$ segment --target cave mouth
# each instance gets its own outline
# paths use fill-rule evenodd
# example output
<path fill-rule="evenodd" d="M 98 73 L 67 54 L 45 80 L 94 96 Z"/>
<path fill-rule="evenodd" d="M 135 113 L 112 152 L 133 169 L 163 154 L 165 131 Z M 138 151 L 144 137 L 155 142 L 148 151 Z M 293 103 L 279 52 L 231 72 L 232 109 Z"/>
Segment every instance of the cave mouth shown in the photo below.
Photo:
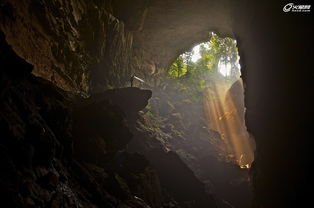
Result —
<path fill-rule="evenodd" d="M 223 38 L 212 32 L 211 32 L 207 41 L 194 46 L 189 50 L 181 54 L 177 58 L 168 69 L 168 76 L 170 80 L 176 83 L 178 89 L 183 93 L 189 94 L 193 102 L 201 100 L 200 104 L 203 105 L 203 109 L 205 117 L 206 127 L 210 130 L 218 132 L 220 137 L 220 141 L 210 141 L 216 150 L 214 156 L 223 161 L 238 164 L 240 168 L 249 169 L 254 159 L 254 154 L 255 144 L 254 140 L 247 130 L 245 123 L 244 89 L 241 77 L 241 67 L 239 62 L 240 58 L 238 51 L 236 40 L 228 37 Z"/>
<path fill-rule="evenodd" d="M 145 115 L 154 125 L 155 130 L 160 134 L 160 140 L 168 150 L 176 152 L 185 164 L 192 170 L 196 177 L 204 183 L 208 192 L 216 196 L 223 201 L 237 207 L 250 207 L 252 195 L 249 169 L 254 158 L 255 143 L 246 129 L 244 117 L 245 112 L 244 99 L 244 91 L 240 69 L 238 49 L 235 40 L 231 38 L 223 38 L 214 33 L 210 33 L 208 40 L 195 46 L 178 56 L 169 67 L 165 76 L 159 86 L 153 88 L 153 95 L 145 111 Z"/>

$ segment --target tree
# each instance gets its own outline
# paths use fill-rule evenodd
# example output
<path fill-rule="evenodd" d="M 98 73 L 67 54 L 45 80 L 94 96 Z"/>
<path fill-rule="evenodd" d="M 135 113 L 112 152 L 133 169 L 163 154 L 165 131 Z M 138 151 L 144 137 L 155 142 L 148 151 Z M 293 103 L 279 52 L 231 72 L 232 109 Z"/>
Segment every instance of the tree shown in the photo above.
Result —
<path fill-rule="evenodd" d="M 173 63 L 168 70 L 168 74 L 170 78 L 176 81 L 177 88 L 190 94 L 191 95 L 199 94 L 201 92 L 212 83 L 218 81 L 233 81 L 238 79 L 239 71 L 238 59 L 239 61 L 238 51 L 236 45 L 236 41 L 231 38 L 220 38 L 217 34 L 212 33 L 210 37 L 208 42 L 200 44 L 199 48 L 200 58 L 196 62 L 192 62 L 193 50 L 185 52 L 178 57 Z M 232 67 L 230 67 L 230 73 L 226 76 L 222 75 L 219 70 L 221 65 L 227 64 Z"/>
<path fill-rule="evenodd" d="M 205 66 L 209 70 L 213 71 L 218 72 L 219 64 L 230 64 L 233 71 L 238 71 L 238 51 L 236 45 L 236 41 L 230 38 L 221 38 L 217 35 L 213 33 L 211 37 L 209 42 L 203 43 L 200 47 L 200 53 L 202 58 L 199 61 L 202 70 Z M 229 73 L 232 74 L 234 73 Z"/>
<path fill-rule="evenodd" d="M 238 51 L 236 45 L 236 41 L 231 38 L 221 38 L 213 32 L 208 42 L 200 44 L 200 52 L 201 58 L 195 63 L 192 62 L 193 51 L 188 51 L 179 56 L 171 66 L 168 71 L 168 74 L 173 78 L 178 78 L 184 76 L 185 74 L 196 73 L 202 73 L 206 72 L 217 73 L 219 68 L 219 64 L 230 64 L 231 68 L 230 76 L 235 76 L 239 73 L 238 60 L 239 60 Z"/>

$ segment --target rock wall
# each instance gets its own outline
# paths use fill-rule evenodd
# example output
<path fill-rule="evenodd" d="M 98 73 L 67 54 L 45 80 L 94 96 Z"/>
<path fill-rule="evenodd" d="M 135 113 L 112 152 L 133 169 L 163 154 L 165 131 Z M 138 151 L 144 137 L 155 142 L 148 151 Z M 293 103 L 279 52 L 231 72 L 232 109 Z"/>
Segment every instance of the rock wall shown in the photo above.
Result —
<path fill-rule="evenodd" d="M 308 172 L 307 162 L 310 155 L 308 145 L 310 132 L 308 115 L 313 115 L 313 111 L 309 106 L 308 90 L 313 74 L 310 70 L 313 54 L 312 41 L 313 32 L 310 28 L 310 13 L 286 13 L 281 10 L 288 2 L 275 2 L 267 1 L 257 3 L 250 2 L 245 6 L 238 4 L 234 12 L 234 31 L 237 36 L 242 73 L 245 89 L 246 125 L 248 129 L 254 136 L 256 143 L 255 161 L 252 170 L 254 177 L 254 207 L 296 207 L 300 206 L 298 197 L 303 188 L 305 176 Z M 239 13 L 242 8 L 245 12 Z M 294 40 L 302 40 L 301 43 Z"/>
<path fill-rule="evenodd" d="M 158 85 L 163 73 L 174 58 L 193 44 L 207 39 L 211 28 L 203 29 L 212 23 L 211 29 L 223 33 L 230 33 L 230 21 L 227 15 L 220 15 L 216 12 L 208 12 L 222 9 L 221 5 L 214 1 L 211 5 L 201 1 L 197 4 L 187 1 L 168 1 L 164 3 L 150 0 L 122 1 L 99 1 L 95 0 L 91 1 L 84 0 L 76 1 L 54 0 L 55 1 L 7 0 L 1 3 L 0 27 L 6 35 L 7 40 L 18 54 L 34 66 L 33 74 L 51 81 L 63 89 L 74 92 L 78 91 L 89 94 L 102 91 L 109 88 L 128 85 L 129 78 L 134 72 L 151 86 Z M 181 38 L 177 38 L 176 33 L 185 34 Z M 164 13 L 166 17 L 160 18 L 160 10 Z M 218 31 L 218 25 L 224 25 Z M 195 14 L 196 9 L 200 14 Z M 187 26 L 192 28 L 186 30 Z"/>
<path fill-rule="evenodd" d="M 1 87 L 0 123 L 1 129 L 0 152 L 1 158 L 0 189 L 1 197 L 0 204 L 4 207 L 106 207 L 111 208 L 116 207 L 135 208 L 160 207 L 163 202 L 159 178 L 156 172 L 142 155 L 125 153 L 123 151 L 127 143 L 132 137 L 126 121 L 126 115 L 131 115 L 145 106 L 151 94 L 150 91 L 144 91 L 136 88 L 122 89 L 110 91 L 97 98 L 86 99 L 58 88 L 50 82 L 31 74 L 32 66 L 16 55 L 4 40 L 4 36 L 0 33 L 1 69 L 0 73 Z M 125 90 L 130 98 L 134 92 L 134 109 L 123 109 L 115 102 L 120 93 L 126 95 Z M 97 108 L 97 114 L 93 113 Z"/>
<path fill-rule="evenodd" d="M 123 86 L 128 80 L 131 74 L 130 59 L 132 56 L 132 46 L 133 38 L 132 33 L 125 30 L 125 24 L 112 15 L 112 9 L 110 1 L 38 1 L 24 0 L 22 1 L 4 1 L 1 5 L 1 20 L 0 27 L 6 35 L 6 39 L 12 46 L 15 51 L 28 62 L 34 65 L 34 69 L 33 74 L 51 81 L 61 88 L 70 91 L 81 91 L 85 93 L 99 92 L 112 87 Z"/>

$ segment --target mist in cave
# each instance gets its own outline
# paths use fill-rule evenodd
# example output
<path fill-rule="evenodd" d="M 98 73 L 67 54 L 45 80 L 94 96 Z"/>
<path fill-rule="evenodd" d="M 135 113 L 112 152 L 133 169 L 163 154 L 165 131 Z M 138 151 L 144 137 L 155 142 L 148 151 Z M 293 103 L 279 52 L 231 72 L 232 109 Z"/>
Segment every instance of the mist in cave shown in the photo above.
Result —
<path fill-rule="evenodd" d="M 197 45 L 177 58 L 168 69 L 168 73 L 160 85 L 152 88 L 153 96 L 143 114 L 154 123 L 156 132 L 167 135 L 159 138 L 169 151 L 175 151 L 184 162 L 188 165 L 199 180 L 206 184 L 206 191 L 218 198 L 219 206 L 244 207 L 250 207 L 252 198 L 252 190 L 249 169 L 254 159 L 255 142 L 246 129 L 244 117 L 245 112 L 244 99 L 244 89 L 241 77 L 239 60 L 240 58 L 237 52 L 236 41 L 230 38 L 222 38 L 213 33 L 209 33 L 209 41 Z M 145 88 L 142 81 L 136 81 L 137 85 Z"/>

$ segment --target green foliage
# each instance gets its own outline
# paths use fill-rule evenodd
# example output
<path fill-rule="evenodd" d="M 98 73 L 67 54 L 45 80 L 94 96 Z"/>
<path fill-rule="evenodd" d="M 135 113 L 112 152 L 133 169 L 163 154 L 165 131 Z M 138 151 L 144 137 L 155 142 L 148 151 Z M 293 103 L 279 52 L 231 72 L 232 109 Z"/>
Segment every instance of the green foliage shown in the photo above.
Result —
<path fill-rule="evenodd" d="M 169 68 L 168 75 L 171 80 L 177 84 L 174 85 L 177 90 L 184 92 L 189 96 L 191 100 L 195 101 L 199 101 L 202 93 L 205 88 L 210 86 L 209 84 L 218 80 L 226 80 L 233 81 L 238 78 L 239 73 L 238 62 L 239 57 L 237 48 L 236 41 L 230 38 L 220 38 L 217 34 L 212 33 L 208 42 L 202 43 L 199 50 L 201 58 L 199 58 L 196 62 L 192 62 L 193 51 L 189 51 L 182 54 L 177 58 Z M 224 76 L 220 73 L 218 69 L 220 64 L 230 64 L 231 68 L 229 76 Z"/>
<path fill-rule="evenodd" d="M 144 108 L 148 111 L 151 111 L 152 110 L 152 106 L 149 104 Z"/>
<path fill-rule="evenodd" d="M 189 51 L 184 53 L 177 58 L 170 67 L 168 71 L 168 75 L 172 78 L 178 78 L 192 74 L 201 74 L 205 72 L 217 73 L 219 63 L 226 64 L 231 64 L 231 68 L 235 71 L 239 70 L 237 65 L 238 57 L 238 51 L 236 45 L 236 41 L 230 38 L 221 38 L 217 35 L 213 33 L 209 41 L 204 43 L 200 44 L 200 52 L 201 58 L 195 63 L 192 62 L 193 51 Z"/>
<path fill-rule="evenodd" d="M 212 56 L 212 64 L 217 70 L 219 62 L 226 64 L 228 63 L 231 64 L 231 68 L 235 70 L 238 70 L 237 66 L 236 66 L 238 58 L 238 51 L 236 45 L 236 41 L 230 38 L 221 38 L 219 37 L 215 34 L 213 34 L 208 44 L 208 49 L 205 49 L 204 53 L 207 55 L 208 54 Z"/>
<path fill-rule="evenodd" d="M 179 56 L 171 66 L 168 71 L 169 76 L 173 78 L 177 78 L 181 77 L 187 73 L 187 65 L 185 64 L 182 56 Z"/>
<path fill-rule="evenodd" d="M 115 89 L 113 88 L 115 87 L 109 84 L 105 87 L 105 90 Z"/>

